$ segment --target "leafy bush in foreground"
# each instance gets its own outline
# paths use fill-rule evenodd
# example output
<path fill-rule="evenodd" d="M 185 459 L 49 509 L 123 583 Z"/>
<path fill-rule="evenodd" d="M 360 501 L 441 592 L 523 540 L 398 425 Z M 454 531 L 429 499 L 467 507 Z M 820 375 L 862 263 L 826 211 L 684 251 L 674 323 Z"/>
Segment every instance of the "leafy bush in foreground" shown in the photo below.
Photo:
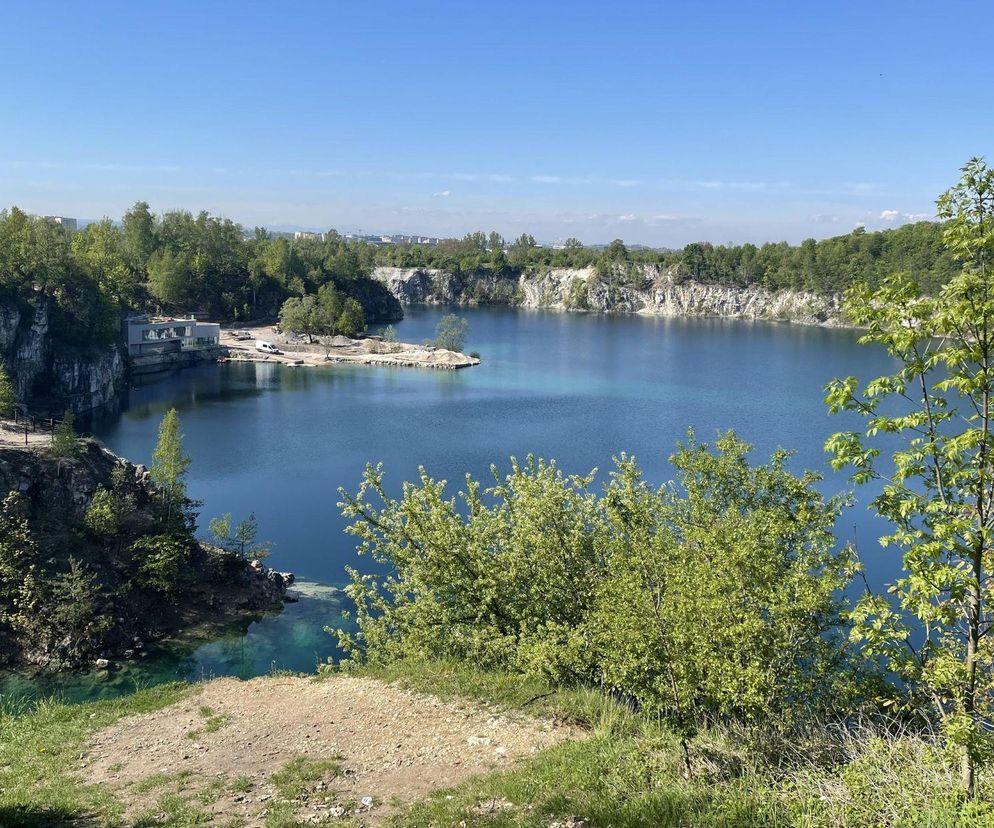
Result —
<path fill-rule="evenodd" d="M 390 567 L 385 576 L 350 571 L 358 634 L 337 631 L 342 645 L 354 660 L 382 664 L 393 660 L 453 658 L 548 678 L 557 684 L 599 683 L 664 716 L 686 735 L 714 716 L 751 720 L 774 717 L 788 723 L 838 700 L 848 674 L 839 591 L 849 580 L 849 552 L 835 552 L 831 527 L 843 501 L 823 498 L 814 487 L 817 475 L 794 476 L 784 468 L 788 453 L 778 451 L 768 464 L 753 468 L 746 459 L 750 447 L 729 432 L 713 448 L 690 439 L 672 458 L 680 481 L 656 490 L 644 482 L 634 458 L 620 457 L 601 497 L 590 490 L 595 476 L 565 476 L 555 464 L 531 458 L 502 478 L 494 469 L 495 485 L 485 490 L 469 476 L 458 499 L 445 497 L 446 481 L 434 481 L 422 468 L 419 483 L 405 483 L 400 500 L 386 494 L 381 467 L 368 467 L 357 494 L 343 493 L 342 513 L 353 521 L 348 531 L 360 538 L 359 551 Z"/>

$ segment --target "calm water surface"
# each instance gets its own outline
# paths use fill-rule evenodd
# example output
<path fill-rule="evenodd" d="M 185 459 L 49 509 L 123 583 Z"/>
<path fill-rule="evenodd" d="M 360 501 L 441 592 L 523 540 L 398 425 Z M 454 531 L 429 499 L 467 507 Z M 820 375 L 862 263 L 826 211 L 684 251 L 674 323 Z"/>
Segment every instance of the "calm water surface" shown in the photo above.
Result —
<path fill-rule="evenodd" d="M 31 682 L 9 678 L 0 688 L 16 692 L 59 692 L 72 699 L 119 693 L 142 683 L 216 675 L 253 676 L 275 669 L 311 670 L 335 651 L 323 626 L 336 623 L 342 606 L 326 587 L 346 584 L 345 566 L 358 560 L 337 508 L 339 486 L 355 490 L 366 462 L 383 462 L 392 488 L 415 476 L 419 465 L 458 485 L 466 472 L 485 477 L 492 461 L 505 468 L 509 457 L 531 453 L 556 460 L 569 472 L 605 471 L 619 452 L 635 453 L 649 478 L 659 483 L 672 477 L 666 458 L 691 425 L 702 440 L 730 427 L 755 446 L 757 462 L 780 445 L 797 451 L 793 466 L 824 471 L 826 493 L 847 488 L 844 477 L 830 473 L 822 448 L 826 435 L 848 424 L 825 413 L 822 385 L 836 375 L 877 376 L 891 367 L 884 353 L 858 344 L 856 332 L 726 320 L 672 320 L 488 309 L 458 311 L 471 323 L 466 349 L 481 352 L 482 366 L 457 372 L 362 367 L 297 368 L 260 364 L 208 365 L 160 378 L 129 390 L 122 413 L 94 424 L 93 430 L 110 448 L 136 462 L 150 463 L 161 415 L 172 406 L 179 409 L 187 450 L 194 460 L 189 472 L 189 495 L 203 501 L 201 523 L 205 528 L 210 517 L 231 511 L 238 520 L 254 509 L 262 536 L 274 543 L 269 565 L 295 572 L 305 583 L 306 597 L 283 612 L 196 648 L 161 648 L 138 664 L 110 673 Z M 858 540 L 871 580 L 879 584 L 897 571 L 896 553 L 881 551 L 876 541 L 884 527 L 866 511 L 867 492 L 860 492 L 864 502 L 847 511 L 838 525 L 840 538 Z M 444 309 L 407 309 L 407 318 L 394 327 L 404 342 L 430 338 Z"/>

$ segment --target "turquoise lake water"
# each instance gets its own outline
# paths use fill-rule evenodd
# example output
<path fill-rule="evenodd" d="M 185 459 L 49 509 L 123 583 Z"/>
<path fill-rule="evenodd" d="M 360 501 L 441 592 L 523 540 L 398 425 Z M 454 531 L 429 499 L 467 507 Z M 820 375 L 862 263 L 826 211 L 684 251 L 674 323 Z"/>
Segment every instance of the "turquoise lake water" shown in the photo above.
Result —
<path fill-rule="evenodd" d="M 893 367 L 882 352 L 857 344 L 857 332 L 733 320 L 664 319 L 491 309 L 458 310 L 471 324 L 466 349 L 482 354 L 481 366 L 456 372 L 364 367 L 297 368 L 262 364 L 207 365 L 147 381 L 128 391 L 121 412 L 92 424 L 94 433 L 112 449 L 137 463 L 149 463 L 161 417 L 170 407 L 178 408 L 191 464 L 189 495 L 203 501 L 200 524 L 229 511 L 238 519 L 254 509 L 262 536 L 274 543 L 269 565 L 294 572 L 303 582 L 304 597 L 285 611 L 198 647 L 163 647 L 132 665 L 97 676 L 79 675 L 41 682 L 8 677 L 0 686 L 8 692 L 59 693 L 70 700 L 115 694 L 149 682 L 220 675 L 254 676 L 276 669 L 309 671 L 334 653 L 333 639 L 322 628 L 338 622 L 342 604 L 330 589 L 346 583 L 345 566 L 359 561 L 337 508 L 339 486 L 355 490 L 366 462 L 383 462 L 392 488 L 415 476 L 419 464 L 458 487 L 467 471 L 484 478 L 492 462 L 506 469 L 510 455 L 556 458 L 568 472 L 607 470 L 619 452 L 635 453 L 649 478 L 659 483 L 672 477 L 666 458 L 691 425 L 702 440 L 730 427 L 755 446 L 757 462 L 779 445 L 796 450 L 793 466 L 824 472 L 826 493 L 848 488 L 844 476 L 831 473 L 822 448 L 827 435 L 850 424 L 825 412 L 822 386 L 834 376 L 873 377 Z M 896 552 L 881 550 L 876 540 L 886 527 L 865 510 L 869 492 L 862 491 L 861 501 L 841 518 L 837 532 L 843 540 L 857 540 L 872 583 L 880 584 L 897 573 Z M 431 337 L 444 309 L 414 308 L 395 326 L 399 339 L 416 342 Z"/>

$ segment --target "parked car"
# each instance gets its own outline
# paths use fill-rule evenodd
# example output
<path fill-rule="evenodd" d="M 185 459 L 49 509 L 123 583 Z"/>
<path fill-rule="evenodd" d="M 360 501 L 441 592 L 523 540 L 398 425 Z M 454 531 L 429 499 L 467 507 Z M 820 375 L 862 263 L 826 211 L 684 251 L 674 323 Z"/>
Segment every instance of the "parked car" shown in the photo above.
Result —
<path fill-rule="evenodd" d="M 270 354 L 282 354 L 283 352 L 273 344 L 269 342 L 261 340 L 256 340 L 255 347 L 257 351 Z"/>

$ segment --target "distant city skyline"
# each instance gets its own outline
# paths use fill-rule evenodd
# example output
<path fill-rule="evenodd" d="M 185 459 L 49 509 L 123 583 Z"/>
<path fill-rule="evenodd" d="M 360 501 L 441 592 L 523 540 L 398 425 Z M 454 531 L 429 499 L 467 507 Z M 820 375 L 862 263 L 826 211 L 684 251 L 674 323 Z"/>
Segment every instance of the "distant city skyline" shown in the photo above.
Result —
<path fill-rule="evenodd" d="M 935 197 L 957 179 L 958 169 L 971 155 L 994 155 L 994 110 L 989 105 L 994 68 L 983 51 L 963 47 L 964 34 L 994 24 L 994 5 L 978 0 L 934 4 L 901 2 L 805 4 L 783 2 L 593 3 L 512 2 L 494 8 L 457 2 L 301 3 L 281 14 L 269 4 L 116 3 L 98 0 L 70 18 L 33 3 L 7 9 L 0 37 L 0 66 L 8 79 L 0 91 L 0 204 L 44 215 L 118 219 L 135 201 L 146 200 L 155 212 L 203 209 L 245 225 L 447 237 L 494 229 L 511 239 L 524 231 L 547 243 L 572 236 L 594 245 L 619 237 L 633 244 L 675 248 L 692 241 L 755 243 L 836 236 L 861 225 L 873 230 L 933 217 Z"/>

